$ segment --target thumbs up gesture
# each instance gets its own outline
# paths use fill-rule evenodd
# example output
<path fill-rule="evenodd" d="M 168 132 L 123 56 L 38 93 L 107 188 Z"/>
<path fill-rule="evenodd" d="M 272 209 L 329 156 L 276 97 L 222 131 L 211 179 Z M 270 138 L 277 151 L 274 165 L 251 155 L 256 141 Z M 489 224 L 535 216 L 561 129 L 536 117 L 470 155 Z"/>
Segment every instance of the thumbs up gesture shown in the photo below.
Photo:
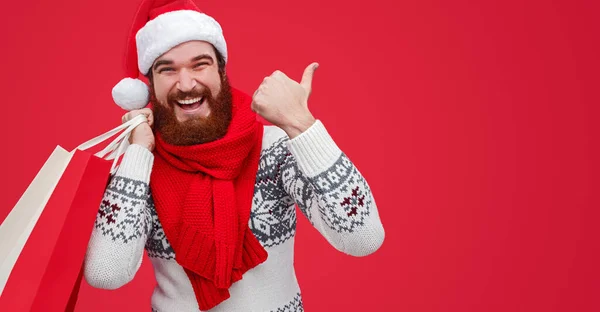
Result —
<path fill-rule="evenodd" d="M 315 121 L 308 108 L 308 99 L 311 92 L 313 75 L 318 66 L 318 63 L 311 63 L 304 71 L 301 82 L 299 83 L 291 79 L 282 72 L 278 70 L 269 76 L 265 78 L 253 95 L 253 101 L 251 105 L 252 110 L 269 122 L 285 131 L 291 139 L 308 129 Z"/>

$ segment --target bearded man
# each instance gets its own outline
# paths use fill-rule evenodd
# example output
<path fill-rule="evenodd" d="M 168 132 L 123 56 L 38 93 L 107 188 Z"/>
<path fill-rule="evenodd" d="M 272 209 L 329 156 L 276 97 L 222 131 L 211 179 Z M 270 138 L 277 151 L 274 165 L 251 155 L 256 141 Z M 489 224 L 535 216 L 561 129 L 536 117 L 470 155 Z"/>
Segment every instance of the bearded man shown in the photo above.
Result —
<path fill-rule="evenodd" d="M 126 60 L 128 75 L 113 88 L 113 98 L 118 105 L 130 111 L 123 116 L 123 123 L 142 113 L 149 120 L 132 131 L 129 144 L 118 169 L 106 189 L 86 254 L 85 277 L 90 286 L 106 289 L 116 289 L 131 281 L 139 268 L 146 250 L 153 265 L 157 283 L 151 301 L 153 311 L 303 311 L 301 292 L 294 272 L 293 259 L 297 204 L 302 213 L 333 247 L 352 256 L 367 256 L 381 247 L 385 235 L 370 188 L 356 167 L 338 147 L 321 122 L 309 112 L 308 103 L 316 62 L 307 67 L 299 84 L 278 70 L 265 79 L 252 97 L 230 86 L 226 73 L 227 49 L 221 27 L 214 18 L 202 13 L 191 0 L 144 0 L 139 8 L 131 32 Z M 257 120 L 257 114 L 273 125 L 267 126 Z M 140 73 L 148 78 L 149 87 L 138 78 Z"/>

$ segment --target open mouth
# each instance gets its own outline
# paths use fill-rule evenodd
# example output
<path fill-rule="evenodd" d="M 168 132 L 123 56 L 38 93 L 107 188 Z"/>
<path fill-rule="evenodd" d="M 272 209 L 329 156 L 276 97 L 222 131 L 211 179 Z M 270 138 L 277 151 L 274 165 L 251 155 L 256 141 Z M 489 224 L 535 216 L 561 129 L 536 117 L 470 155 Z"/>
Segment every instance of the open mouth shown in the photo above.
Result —
<path fill-rule="evenodd" d="M 190 99 L 182 100 L 177 100 L 176 103 L 182 110 L 189 112 L 194 111 L 198 109 L 203 105 L 205 101 L 205 97 L 199 97 Z"/>

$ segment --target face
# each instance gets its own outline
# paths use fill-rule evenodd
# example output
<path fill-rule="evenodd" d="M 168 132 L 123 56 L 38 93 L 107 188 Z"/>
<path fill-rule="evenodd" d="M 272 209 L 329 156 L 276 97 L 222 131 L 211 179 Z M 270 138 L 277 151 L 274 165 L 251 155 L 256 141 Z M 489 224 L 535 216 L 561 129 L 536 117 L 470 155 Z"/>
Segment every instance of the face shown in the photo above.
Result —
<path fill-rule="evenodd" d="M 203 41 L 191 41 L 176 46 L 156 59 L 151 69 L 151 100 L 155 117 L 155 128 L 166 142 L 175 145 L 191 145 L 209 142 L 217 139 L 225 135 L 231 118 L 231 95 L 227 77 L 224 72 L 220 72 L 216 51 L 212 45 Z"/>

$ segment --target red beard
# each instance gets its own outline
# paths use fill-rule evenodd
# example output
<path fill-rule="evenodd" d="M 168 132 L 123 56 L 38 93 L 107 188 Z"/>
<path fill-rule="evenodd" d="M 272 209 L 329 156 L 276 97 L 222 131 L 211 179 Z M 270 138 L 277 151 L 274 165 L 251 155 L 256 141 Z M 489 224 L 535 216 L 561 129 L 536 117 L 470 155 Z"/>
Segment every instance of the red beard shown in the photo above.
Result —
<path fill-rule="evenodd" d="M 232 98 L 230 86 L 227 76 L 223 73 L 221 81 L 221 90 L 215 99 L 208 88 L 202 88 L 202 91 L 195 89 L 190 92 L 180 92 L 170 93 L 167 97 L 167 106 L 157 102 L 153 89 L 151 91 L 152 95 L 150 101 L 155 119 L 154 126 L 155 131 L 159 132 L 164 141 L 169 144 L 176 145 L 187 146 L 211 142 L 223 137 L 226 133 L 232 118 Z M 209 105 L 210 113 L 207 117 L 199 117 L 181 122 L 175 117 L 174 106 L 178 99 L 205 97 L 207 101 L 202 105 Z"/>

